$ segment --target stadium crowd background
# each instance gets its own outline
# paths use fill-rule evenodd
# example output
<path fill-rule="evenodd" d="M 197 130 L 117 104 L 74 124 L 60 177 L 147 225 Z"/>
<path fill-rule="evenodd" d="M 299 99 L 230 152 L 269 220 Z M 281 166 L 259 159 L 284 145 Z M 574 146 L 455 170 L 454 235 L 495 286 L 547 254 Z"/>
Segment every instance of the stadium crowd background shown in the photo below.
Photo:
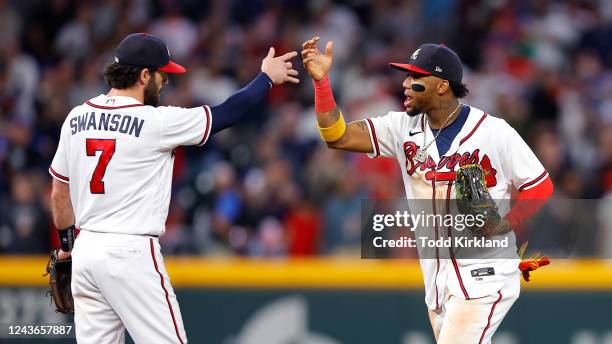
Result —
<path fill-rule="evenodd" d="M 186 107 L 220 103 L 259 73 L 260 62 L 272 44 L 278 53 L 300 49 L 301 42 L 315 34 L 335 42 L 335 59 L 331 76 L 337 101 L 350 121 L 402 109 L 402 75 L 387 68 L 390 61 L 406 61 L 416 46 L 426 41 L 444 43 L 457 51 L 466 66 L 466 82 L 471 92 L 465 102 L 508 120 L 528 142 L 555 180 L 555 198 L 607 198 L 612 187 L 612 1 L 475 1 L 441 0 L 419 1 L 388 0 L 376 1 L 255 1 L 143 0 L 121 1 L 14 1 L 0 0 L 0 253 L 45 253 L 56 240 L 47 205 L 51 178 L 46 172 L 55 152 L 61 124 L 71 108 L 107 90 L 101 74 L 104 64 L 112 59 L 114 46 L 128 33 L 149 32 L 167 41 L 174 59 L 188 68 L 187 74 L 173 78 L 162 94 L 162 103 Z M 334 152 L 321 143 L 315 126 L 312 87 L 308 75 L 301 69 L 301 85 L 274 87 L 266 103 L 255 109 L 247 122 L 214 136 L 204 148 L 183 147 L 177 151 L 171 209 L 163 242 L 164 252 L 179 254 L 274 256 L 353 254 L 359 253 L 361 199 L 405 197 L 396 161 L 385 159 L 370 160 L 364 155 Z M 580 254 L 597 255 L 606 250 L 606 229 L 594 228 Z M 559 227 L 540 230 L 542 236 L 559 237 Z M 300 59 L 292 62 L 302 68 Z"/>

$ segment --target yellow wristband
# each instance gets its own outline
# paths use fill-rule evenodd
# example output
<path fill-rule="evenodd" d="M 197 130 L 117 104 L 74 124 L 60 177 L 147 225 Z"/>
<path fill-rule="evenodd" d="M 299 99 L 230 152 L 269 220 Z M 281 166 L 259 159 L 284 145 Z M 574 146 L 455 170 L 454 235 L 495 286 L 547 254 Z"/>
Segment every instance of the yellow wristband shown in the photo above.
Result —
<path fill-rule="evenodd" d="M 317 123 L 317 126 L 320 132 L 320 135 L 325 142 L 332 142 L 336 141 L 342 137 L 346 131 L 347 126 L 345 121 L 341 112 L 340 113 L 339 118 L 332 126 L 324 128 L 320 127 Z"/>

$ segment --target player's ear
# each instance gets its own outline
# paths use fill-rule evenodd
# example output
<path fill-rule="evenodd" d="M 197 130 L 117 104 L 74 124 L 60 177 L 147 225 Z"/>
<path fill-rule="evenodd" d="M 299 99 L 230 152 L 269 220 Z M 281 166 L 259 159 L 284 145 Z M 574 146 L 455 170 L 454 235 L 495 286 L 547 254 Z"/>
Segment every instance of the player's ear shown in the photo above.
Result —
<path fill-rule="evenodd" d="M 446 93 L 449 90 L 450 86 L 449 82 L 447 80 L 443 79 L 441 79 L 438 83 L 436 90 L 438 95 L 442 95 Z"/>
<path fill-rule="evenodd" d="M 142 85 L 147 85 L 147 82 L 148 84 L 150 78 L 154 76 L 152 75 L 151 71 L 147 68 L 143 68 L 140 72 L 138 82 Z"/>

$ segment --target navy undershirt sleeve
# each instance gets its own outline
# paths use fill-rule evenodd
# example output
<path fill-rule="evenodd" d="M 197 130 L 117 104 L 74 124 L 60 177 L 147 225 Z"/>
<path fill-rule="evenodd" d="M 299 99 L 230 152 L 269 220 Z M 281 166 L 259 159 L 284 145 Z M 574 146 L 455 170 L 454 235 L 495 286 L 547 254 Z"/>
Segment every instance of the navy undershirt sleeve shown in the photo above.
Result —
<path fill-rule="evenodd" d="M 470 106 L 463 106 L 460 113 L 456 120 L 451 123 L 447 128 L 444 128 L 436 140 L 436 145 L 438 149 L 439 155 L 441 157 L 446 154 L 455 138 L 460 132 L 468 117 L 470 110 Z M 440 129 L 431 129 L 432 132 L 435 136 Z"/>
<path fill-rule="evenodd" d="M 262 72 L 250 83 L 232 95 L 220 105 L 210 107 L 212 120 L 211 133 L 215 133 L 239 123 L 247 113 L 249 113 L 252 107 L 259 104 L 263 101 L 269 90 L 272 86 L 272 82 L 268 75 Z"/>

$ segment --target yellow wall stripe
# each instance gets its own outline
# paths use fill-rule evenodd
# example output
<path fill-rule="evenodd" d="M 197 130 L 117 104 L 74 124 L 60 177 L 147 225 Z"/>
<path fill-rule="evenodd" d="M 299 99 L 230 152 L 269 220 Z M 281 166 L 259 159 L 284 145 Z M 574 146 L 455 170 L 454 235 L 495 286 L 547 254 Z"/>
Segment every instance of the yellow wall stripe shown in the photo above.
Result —
<path fill-rule="evenodd" d="M 310 289 L 314 288 L 351 289 L 412 289 L 419 290 L 423 287 L 422 277 L 418 262 L 413 260 L 395 261 L 388 260 L 330 259 L 275 260 L 247 259 L 213 259 L 170 257 L 164 259 L 174 287 L 247 288 L 291 288 Z M 522 284 L 527 290 L 608 290 L 612 292 L 612 260 L 554 260 L 551 265 L 540 269 L 532 273 L 532 282 Z M 46 260 L 44 256 L 2 256 L 0 260 L 0 286 L 47 286 L 47 277 L 43 277 Z"/>

